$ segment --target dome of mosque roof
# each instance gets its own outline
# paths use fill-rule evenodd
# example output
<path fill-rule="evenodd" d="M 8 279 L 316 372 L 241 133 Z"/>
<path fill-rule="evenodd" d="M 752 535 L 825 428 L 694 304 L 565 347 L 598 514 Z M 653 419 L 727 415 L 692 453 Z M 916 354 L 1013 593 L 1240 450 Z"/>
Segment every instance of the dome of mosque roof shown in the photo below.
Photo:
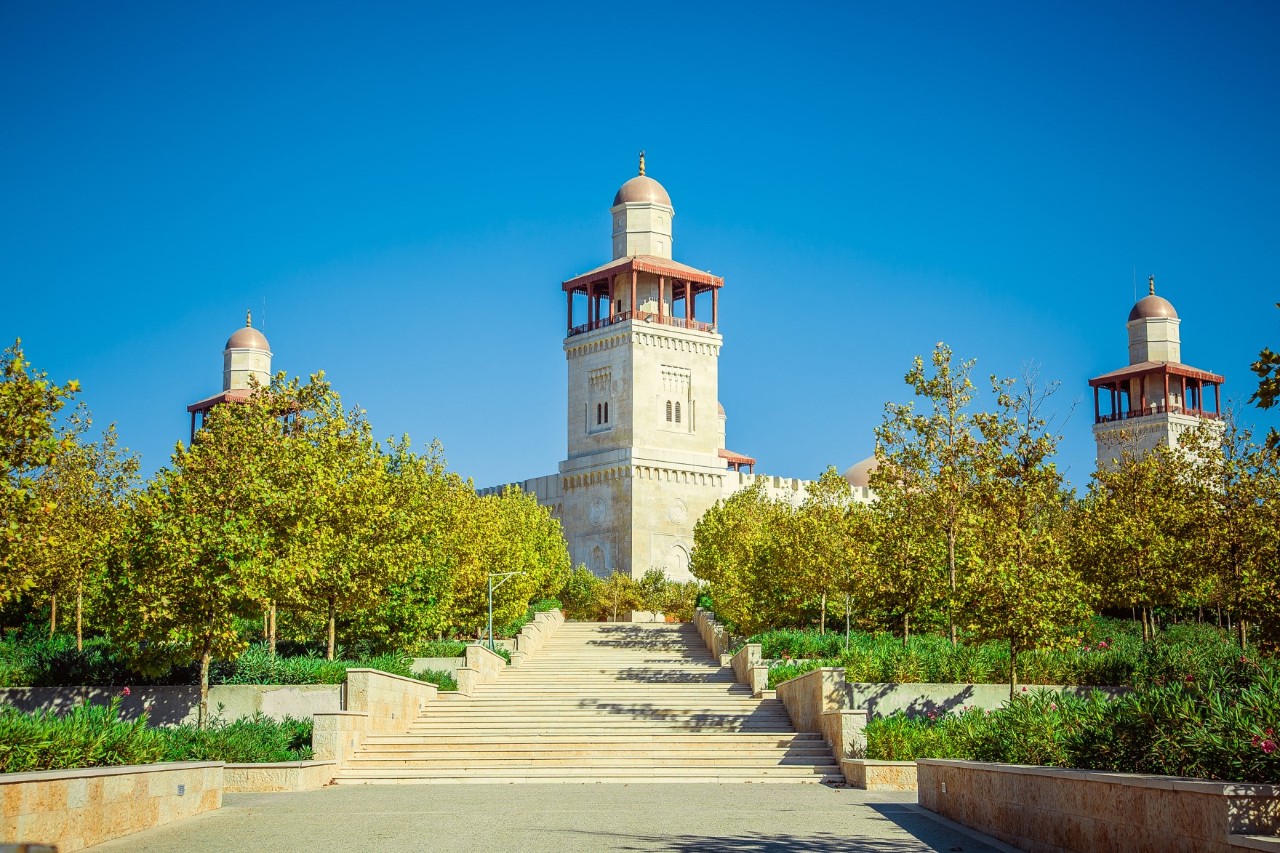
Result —
<path fill-rule="evenodd" d="M 668 207 L 672 206 L 670 198 L 664 187 L 657 181 L 645 175 L 641 174 L 626 181 L 616 193 L 613 206 L 634 202 L 642 202 L 662 204 Z"/>
<path fill-rule="evenodd" d="M 869 475 L 878 468 L 878 461 L 874 455 L 864 459 L 847 469 L 842 476 L 851 486 L 861 488 L 869 487 Z"/>
<path fill-rule="evenodd" d="M 1173 305 L 1166 299 L 1151 293 L 1137 302 L 1131 310 L 1128 316 L 1129 321 L 1144 319 L 1162 318 L 1177 319 L 1178 317 Z"/>
<path fill-rule="evenodd" d="M 258 330 L 251 326 L 251 318 L 247 317 L 245 326 L 235 331 L 228 340 L 224 349 L 254 349 L 270 352 L 270 346 L 264 335 Z"/>

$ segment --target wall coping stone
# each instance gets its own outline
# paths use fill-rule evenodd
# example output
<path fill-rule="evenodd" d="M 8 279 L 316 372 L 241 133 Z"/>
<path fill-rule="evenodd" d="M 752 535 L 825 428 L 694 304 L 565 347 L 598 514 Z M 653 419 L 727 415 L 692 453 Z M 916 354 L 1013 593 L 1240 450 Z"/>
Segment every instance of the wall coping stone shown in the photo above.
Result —
<path fill-rule="evenodd" d="M 1275 852 L 1280 850 L 1280 837 L 1272 836 L 1237 834 L 1228 834 L 1228 843 L 1233 847 L 1255 850 Z"/>
<path fill-rule="evenodd" d="M 386 678 L 399 680 L 410 684 L 419 685 L 428 683 L 415 678 L 402 676 L 371 668 L 350 668 L 346 672 L 367 673 L 373 673 Z"/>
<path fill-rule="evenodd" d="M 272 769 L 307 768 L 315 766 L 331 765 L 335 766 L 339 763 L 335 760 L 300 760 L 300 761 L 225 764 L 223 769 Z"/>
<path fill-rule="evenodd" d="M 149 764 L 81 768 L 62 770 L 34 771 L 7 773 L 0 774 L 0 784 L 8 784 L 57 781 L 67 779 L 90 778 L 178 770 L 206 769 L 226 766 L 224 762 L 161 762 Z"/>
<path fill-rule="evenodd" d="M 905 766 L 916 765 L 915 761 L 880 760 L 860 758 L 844 758 L 841 762 L 855 763 L 860 765 L 873 767 L 884 766 Z"/>
<path fill-rule="evenodd" d="M 916 763 L 938 766 L 1096 782 L 1146 788 L 1182 791 L 1227 796 L 1247 796 L 1261 798 L 1280 798 L 1280 786 L 1274 785 L 1225 782 L 1184 777 L 1174 777 L 1149 774 L 1123 773 L 1026 765 L 1020 765 L 947 759 L 918 759 Z"/>

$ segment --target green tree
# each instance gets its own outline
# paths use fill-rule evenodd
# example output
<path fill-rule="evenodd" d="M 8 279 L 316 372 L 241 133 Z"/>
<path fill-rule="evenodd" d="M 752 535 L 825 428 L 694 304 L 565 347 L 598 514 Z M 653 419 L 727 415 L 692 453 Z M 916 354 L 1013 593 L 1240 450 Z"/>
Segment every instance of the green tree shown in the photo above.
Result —
<path fill-rule="evenodd" d="M 1043 393 L 1037 387 L 1034 374 L 1029 373 L 1018 389 L 1011 380 L 992 380 L 998 411 L 977 417 L 983 438 L 982 454 L 977 467 L 977 502 L 981 512 L 975 566 L 965 577 L 968 627 L 979 636 L 1005 640 L 1010 645 L 1010 698 L 1017 684 L 1018 654 L 1063 640 L 1069 629 L 1091 613 L 1082 579 L 1069 560 L 1061 538 L 1065 527 L 1067 498 L 1062 488 L 1062 480 L 1052 460 L 1058 440 L 1039 413 L 1044 401 L 1056 386 Z"/>
<path fill-rule="evenodd" d="M 1251 364 L 1251 369 L 1258 377 L 1259 382 L 1257 390 L 1251 396 L 1249 402 L 1254 403 L 1261 409 L 1269 409 L 1280 400 L 1280 355 L 1265 347 L 1259 354 L 1258 360 Z M 1280 450 L 1280 432 L 1273 428 L 1269 431 L 1266 441 L 1267 448 L 1271 450 Z M 1280 309 L 1280 302 L 1275 306 Z"/>
<path fill-rule="evenodd" d="M 1075 514 L 1076 550 L 1091 586 L 1095 589 L 1103 606 L 1139 608 L 1144 641 L 1151 638 L 1154 627 L 1152 607 L 1180 603 L 1194 588 L 1194 580 L 1186 567 L 1193 565 L 1194 503 L 1188 499 L 1195 488 L 1186 455 L 1161 444 L 1146 453 L 1123 447 L 1115 465 L 1094 471 L 1088 494 Z"/>
<path fill-rule="evenodd" d="M 75 441 L 62 449 L 42 471 L 35 485 L 37 500 L 46 505 L 56 505 L 57 510 L 48 517 L 44 535 L 31 558 L 39 577 L 38 586 L 50 599 L 50 632 L 56 631 L 58 598 L 67 594 L 74 595 L 77 650 L 83 648 L 83 621 L 85 593 L 97 591 L 108 565 L 123 544 L 127 502 L 138 481 L 136 457 L 119 447 L 115 427 L 111 425 L 97 442 Z M 89 425 L 88 415 L 78 412 L 69 431 L 80 437 Z"/>
<path fill-rule="evenodd" d="M 922 358 L 917 356 L 904 379 L 928 410 L 919 412 L 915 401 L 905 404 L 887 404 L 884 422 L 877 429 L 877 439 L 893 468 L 904 473 L 902 477 L 880 483 L 888 489 L 898 489 L 900 483 L 911 483 L 912 500 L 928 502 L 926 530 L 944 543 L 946 575 L 949 592 L 946 603 L 949 636 L 953 645 L 957 642 L 955 611 L 963 604 L 957 600 L 963 556 L 975 528 L 970 511 L 971 498 L 977 486 L 974 471 L 978 440 L 971 410 L 975 388 L 970 377 L 975 361 L 956 362 L 949 346 L 939 342 L 931 355 L 931 372 L 926 369 Z"/>
<path fill-rule="evenodd" d="M 51 382 L 44 371 L 34 371 L 26 360 L 20 338 L 0 356 L 0 604 L 17 597 L 32 587 L 37 579 L 24 560 L 38 546 L 46 532 L 46 523 L 55 510 L 54 503 L 37 498 L 35 484 L 40 471 L 53 462 L 56 456 L 74 443 L 74 437 L 59 428 L 58 413 L 80 389 L 75 379 L 61 386 Z"/>
<path fill-rule="evenodd" d="M 947 600 L 947 582 L 939 567 L 945 565 L 945 551 L 937 538 L 931 535 L 931 509 L 922 480 L 925 474 L 918 466 L 902 464 L 877 447 L 878 467 L 870 474 L 870 485 L 877 496 L 868 524 L 874 555 L 863 588 L 873 608 L 884 614 L 891 625 L 900 625 L 904 644 L 909 642 L 913 624 L 918 624 L 922 616 L 932 613 Z"/>
<path fill-rule="evenodd" d="M 1222 604 L 1237 615 L 1238 641 L 1242 648 L 1247 647 L 1250 623 L 1259 620 L 1275 621 L 1280 599 L 1280 481 L 1280 450 L 1254 440 L 1253 430 L 1241 424 L 1229 411 L 1221 425 L 1206 422 L 1182 437 L 1183 448 L 1191 466 L 1197 488 L 1187 490 L 1186 502 L 1192 505 L 1196 523 L 1194 531 L 1188 537 L 1192 545 L 1187 565 L 1216 576 L 1216 587 Z"/>
<path fill-rule="evenodd" d="M 582 564 L 573 569 L 563 586 L 559 594 L 567 618 L 578 619 L 595 619 L 598 615 L 595 608 L 597 597 L 596 589 L 602 581 Z"/>
<path fill-rule="evenodd" d="M 106 596 L 111 605 L 112 634 L 124 643 L 140 668 L 160 672 L 173 664 L 200 661 L 200 721 L 207 721 L 209 667 L 212 659 L 236 656 L 247 646 L 237 630 L 237 616 L 261 611 L 263 564 L 274 560 L 272 527 L 263 521 L 259 508 L 276 499 L 266 469 L 272 445 L 280 441 L 284 431 L 266 393 L 259 390 L 246 403 L 216 407 L 190 447 L 177 446 L 169 467 L 161 469 L 137 497 L 130 519 L 121 556 L 108 574 Z"/>
<path fill-rule="evenodd" d="M 596 587 L 597 607 L 605 613 L 611 621 L 616 622 L 620 611 L 624 612 L 638 607 L 641 600 L 641 592 L 637 583 L 632 577 L 619 571 L 615 571 Z"/>

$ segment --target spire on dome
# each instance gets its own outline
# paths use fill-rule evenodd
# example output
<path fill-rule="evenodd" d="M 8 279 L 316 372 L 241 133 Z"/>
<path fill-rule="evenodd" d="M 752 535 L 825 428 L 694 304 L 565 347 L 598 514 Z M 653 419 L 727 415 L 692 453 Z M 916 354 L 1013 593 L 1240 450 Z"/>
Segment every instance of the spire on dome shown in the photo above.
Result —
<path fill-rule="evenodd" d="M 638 175 L 643 176 L 645 175 L 645 151 L 642 149 L 639 154 L 639 168 Z"/>
<path fill-rule="evenodd" d="M 1155 296 L 1154 275 L 1149 275 L 1149 295 Z"/>
<path fill-rule="evenodd" d="M 252 327 L 251 316 L 251 311 L 247 309 L 246 314 L 246 327 L 250 328 Z"/>

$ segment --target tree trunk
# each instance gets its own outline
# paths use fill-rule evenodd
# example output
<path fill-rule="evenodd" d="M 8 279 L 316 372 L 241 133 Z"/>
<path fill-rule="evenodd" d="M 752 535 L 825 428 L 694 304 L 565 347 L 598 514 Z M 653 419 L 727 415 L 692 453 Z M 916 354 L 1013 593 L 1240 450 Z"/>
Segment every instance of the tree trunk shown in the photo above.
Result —
<path fill-rule="evenodd" d="M 57 594 L 53 593 L 51 596 L 51 610 L 50 619 L 49 638 L 52 639 L 56 631 L 57 617 Z"/>
<path fill-rule="evenodd" d="M 81 584 L 77 590 L 76 613 L 76 646 L 78 652 L 83 650 L 83 588 Z"/>
<path fill-rule="evenodd" d="M 198 724 L 201 729 L 207 727 L 208 715 L 209 671 L 211 659 L 212 638 L 206 640 L 201 656 L 200 680 L 200 699 L 198 717 Z"/>
<path fill-rule="evenodd" d="M 1016 671 L 1016 661 L 1018 652 L 1012 640 L 1010 642 L 1010 667 L 1009 671 L 1010 679 L 1010 701 L 1014 700 L 1017 680 Z"/>
<path fill-rule="evenodd" d="M 957 646 L 957 632 L 953 616 L 953 612 L 957 583 L 955 556 L 955 534 L 954 527 L 948 529 L 948 558 L 950 585 L 950 594 L 948 602 L 948 621 L 950 642 L 952 646 Z"/>
<path fill-rule="evenodd" d="M 850 626 L 850 596 L 846 593 L 845 600 L 846 631 L 845 644 L 846 651 L 849 647 L 851 634 Z"/>
<path fill-rule="evenodd" d="M 275 603 L 273 601 L 269 607 L 268 616 L 268 632 L 269 652 L 270 656 L 274 658 L 277 652 L 277 633 L 276 620 L 277 612 Z"/>
<path fill-rule="evenodd" d="M 334 601 L 330 600 L 328 607 L 328 627 L 327 650 L 327 660 L 331 661 L 334 660 L 335 650 L 336 621 L 336 609 Z"/>
<path fill-rule="evenodd" d="M 905 648 L 909 643 L 910 634 L 909 623 L 909 613 L 904 613 L 903 620 L 903 627 L 904 631 L 903 642 Z"/>
<path fill-rule="evenodd" d="M 1242 651 L 1247 648 L 1248 635 L 1247 628 L 1248 624 L 1246 619 L 1241 618 L 1237 623 L 1239 644 Z"/>
<path fill-rule="evenodd" d="M 821 595 L 820 616 L 820 635 L 825 635 L 825 623 L 827 604 L 827 596 L 825 592 Z"/>
<path fill-rule="evenodd" d="M 1142 639 L 1144 644 L 1150 641 L 1151 636 L 1148 618 L 1148 609 L 1145 605 L 1141 607 L 1142 631 Z"/>

